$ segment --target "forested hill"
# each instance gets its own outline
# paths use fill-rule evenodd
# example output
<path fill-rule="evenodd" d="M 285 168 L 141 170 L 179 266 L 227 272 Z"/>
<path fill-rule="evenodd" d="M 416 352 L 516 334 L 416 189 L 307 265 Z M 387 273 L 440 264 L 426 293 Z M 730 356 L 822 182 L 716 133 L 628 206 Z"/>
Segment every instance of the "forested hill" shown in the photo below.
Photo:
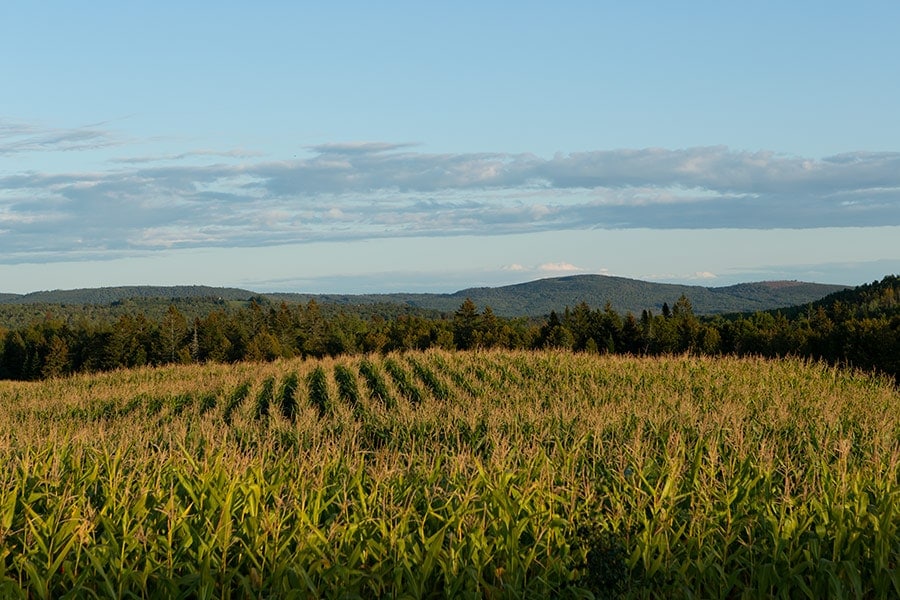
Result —
<path fill-rule="evenodd" d="M 371 304 L 395 304 L 411 308 L 448 313 L 456 310 L 467 297 L 480 306 L 490 306 L 497 315 L 508 317 L 545 315 L 552 311 L 584 302 L 592 306 L 603 306 L 608 302 L 618 312 L 639 314 L 646 309 L 659 313 L 664 303 L 671 304 L 683 294 L 690 300 L 696 314 L 714 314 L 755 311 L 808 304 L 836 291 L 845 290 L 846 286 L 788 281 L 747 283 L 724 287 L 709 287 L 656 283 L 603 275 L 575 275 L 492 288 L 488 287 L 469 288 L 450 294 L 417 294 L 407 293 L 352 295 L 314 294 L 261 294 L 243 289 L 200 286 L 173 286 L 169 287 L 135 286 L 37 292 L 24 295 L 0 294 L 0 304 L 107 305 L 134 299 L 170 301 L 176 299 L 200 299 L 224 302 L 246 302 L 252 298 L 267 299 L 274 302 L 304 303 L 311 299 L 324 304 L 350 305 Z"/>
<path fill-rule="evenodd" d="M 849 312 L 860 318 L 876 316 L 891 316 L 900 314 L 900 276 L 894 275 L 888 275 L 881 280 L 833 293 L 815 302 L 813 306 L 821 306 L 833 310 Z"/>
<path fill-rule="evenodd" d="M 488 287 L 469 288 L 450 294 L 321 295 L 275 294 L 269 296 L 275 299 L 306 301 L 311 298 L 327 303 L 348 304 L 363 302 L 399 302 L 413 306 L 445 312 L 455 311 L 465 299 L 469 297 L 477 306 L 490 306 L 496 315 L 508 317 L 546 315 L 552 311 L 584 302 L 591 306 L 603 306 L 608 302 L 616 312 L 640 314 L 645 309 L 659 313 L 664 303 L 671 304 L 683 294 L 690 300 L 696 314 L 705 315 L 755 311 L 808 304 L 836 291 L 845 290 L 848 286 L 788 281 L 746 283 L 724 287 L 709 287 L 656 283 L 619 277 L 600 275 L 575 275 L 492 288 Z"/>
<path fill-rule="evenodd" d="M 617 312 L 639 314 L 645 309 L 660 311 L 664 303 L 672 304 L 673 299 L 685 295 L 691 302 L 696 314 L 716 314 L 732 312 L 748 312 L 809 303 L 835 291 L 844 290 L 847 286 L 787 281 L 745 283 L 726 287 L 709 287 L 654 283 L 618 277 L 595 275 L 579 275 L 549 279 L 497 289 L 512 299 L 522 303 L 513 311 L 522 314 L 546 314 L 556 306 L 574 306 L 583 300 L 590 305 L 601 306 L 608 301 Z M 457 293 L 463 296 L 471 296 L 476 303 L 488 304 L 493 292 L 489 287 Z M 508 314 L 498 308 L 493 309 L 499 314 Z M 549 304 L 545 298 L 553 298 Z"/>
<path fill-rule="evenodd" d="M 895 275 L 877 282 L 806 305 L 800 310 L 697 316 L 686 293 L 671 301 L 668 310 L 622 313 L 601 304 L 604 298 L 588 297 L 583 301 L 556 295 L 562 304 L 544 317 L 506 318 L 487 308 L 496 298 L 476 295 L 477 290 L 462 291 L 484 304 L 463 300 L 453 312 L 425 314 L 429 311 L 406 304 L 359 304 L 352 306 L 314 302 L 280 302 L 257 295 L 241 301 L 216 298 L 153 300 L 129 299 L 106 305 L 0 305 L 0 379 L 32 379 L 137 366 L 183 362 L 270 360 L 280 357 L 361 354 L 433 348 L 455 349 L 490 348 L 524 349 L 553 348 L 580 351 L 655 355 L 688 352 L 715 355 L 803 356 L 885 373 L 900 381 L 900 283 Z M 567 286 L 573 278 L 538 282 L 544 286 Z M 768 284 L 769 291 L 794 287 L 788 284 Z M 747 285 L 725 289 L 747 295 Z M 680 286 L 671 286 L 668 292 L 681 292 Z M 14 325 L 6 323 L 17 315 Z"/>
<path fill-rule="evenodd" d="M 197 298 L 227 300 L 248 300 L 255 292 L 236 288 L 199 286 L 129 286 L 90 288 L 67 290 L 40 291 L 22 295 L 12 294 L 0 294 L 0 304 L 54 304 L 77 305 L 101 305 L 133 299 L 182 299 Z"/>

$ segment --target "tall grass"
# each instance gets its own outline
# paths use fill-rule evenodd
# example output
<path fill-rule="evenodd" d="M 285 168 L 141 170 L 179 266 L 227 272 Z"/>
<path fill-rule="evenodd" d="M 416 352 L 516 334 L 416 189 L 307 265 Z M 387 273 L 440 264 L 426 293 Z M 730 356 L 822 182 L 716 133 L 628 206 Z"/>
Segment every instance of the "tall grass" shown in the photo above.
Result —
<path fill-rule="evenodd" d="M 497 597 L 894 598 L 900 596 L 900 395 L 886 380 L 815 363 L 690 357 L 646 359 L 560 353 L 476 352 L 434 352 L 262 364 L 167 367 L 30 383 L 0 382 L 0 593 L 0 598 L 104 597 Z"/>

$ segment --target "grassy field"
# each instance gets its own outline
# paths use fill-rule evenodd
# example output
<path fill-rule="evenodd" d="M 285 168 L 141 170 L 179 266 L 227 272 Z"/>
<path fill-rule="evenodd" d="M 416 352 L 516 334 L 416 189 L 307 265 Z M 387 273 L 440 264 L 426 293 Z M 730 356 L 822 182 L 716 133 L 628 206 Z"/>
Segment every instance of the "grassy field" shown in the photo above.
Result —
<path fill-rule="evenodd" d="M 900 598 L 900 393 L 887 380 L 801 361 L 686 357 L 648 359 L 547 352 L 429 352 L 322 360 L 144 369 L 34 383 L 0 381 L 0 597 L 379 598 L 383 597 L 888 598 Z"/>

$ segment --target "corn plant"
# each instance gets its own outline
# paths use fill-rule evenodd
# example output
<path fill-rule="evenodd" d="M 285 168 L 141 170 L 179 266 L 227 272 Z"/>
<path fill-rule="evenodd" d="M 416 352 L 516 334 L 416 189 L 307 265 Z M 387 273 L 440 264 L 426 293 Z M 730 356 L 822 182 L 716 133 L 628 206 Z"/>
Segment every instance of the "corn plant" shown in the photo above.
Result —
<path fill-rule="evenodd" d="M 900 393 L 892 382 L 867 374 L 804 361 L 669 356 L 650 359 L 560 352 L 427 352 L 400 356 L 278 361 L 264 364 L 168 366 L 30 383 L 0 381 L 0 598 L 482 597 L 643 598 L 897 598 L 900 592 Z"/>

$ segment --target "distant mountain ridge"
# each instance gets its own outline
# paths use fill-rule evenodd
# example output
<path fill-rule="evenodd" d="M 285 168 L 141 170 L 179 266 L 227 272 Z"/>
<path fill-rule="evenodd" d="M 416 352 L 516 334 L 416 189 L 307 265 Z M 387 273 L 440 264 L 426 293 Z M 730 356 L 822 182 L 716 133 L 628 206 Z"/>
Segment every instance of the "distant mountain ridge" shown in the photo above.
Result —
<path fill-rule="evenodd" d="M 0 304 L 96 304 L 100 305 L 132 299 L 219 298 L 226 300 L 245 300 L 258 295 L 257 293 L 237 288 L 204 286 L 125 286 L 44 291 L 39 291 L 26 294 L 0 294 Z"/>
<path fill-rule="evenodd" d="M 29 304 L 104 305 L 137 298 L 166 300 L 192 298 L 217 299 L 228 301 L 248 301 L 253 298 L 275 302 L 306 302 L 313 299 L 321 303 L 344 305 L 375 304 L 379 303 L 398 304 L 427 311 L 452 312 L 468 297 L 481 308 L 489 305 L 496 314 L 509 317 L 524 316 L 540 316 L 585 302 L 592 307 L 602 307 L 608 302 L 619 313 L 631 312 L 637 314 L 646 309 L 658 313 L 665 302 L 671 306 L 683 293 L 690 301 L 696 314 L 715 314 L 775 309 L 810 303 L 851 286 L 789 281 L 766 281 L 717 287 L 656 283 L 613 276 L 584 274 L 544 279 L 506 286 L 470 288 L 447 294 L 405 293 L 377 294 L 336 294 L 260 293 L 238 288 L 199 286 L 129 286 L 35 292 L 27 294 L 0 294 L 0 304 Z"/>

